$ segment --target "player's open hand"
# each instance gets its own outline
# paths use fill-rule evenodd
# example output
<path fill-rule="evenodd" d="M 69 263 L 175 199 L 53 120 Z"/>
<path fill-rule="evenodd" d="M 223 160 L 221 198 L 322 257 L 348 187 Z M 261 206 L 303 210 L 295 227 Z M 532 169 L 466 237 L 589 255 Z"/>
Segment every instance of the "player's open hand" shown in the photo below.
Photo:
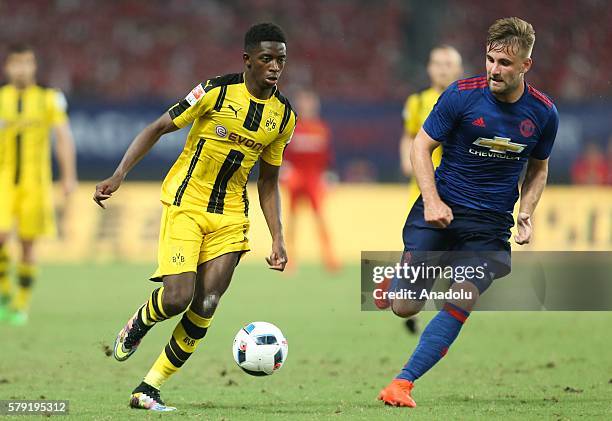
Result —
<path fill-rule="evenodd" d="M 273 242 L 271 255 L 265 259 L 268 264 L 270 269 L 281 271 L 284 271 L 288 261 L 287 254 L 284 243 L 282 242 Z"/>
<path fill-rule="evenodd" d="M 122 181 L 120 177 L 113 176 L 96 185 L 96 189 L 92 199 L 101 207 L 105 209 L 106 208 L 102 201 L 106 200 L 111 197 L 114 192 L 118 189 Z"/>
<path fill-rule="evenodd" d="M 517 217 L 517 227 L 518 233 L 514 237 L 515 242 L 520 245 L 527 244 L 529 243 L 531 238 L 532 232 L 532 227 L 530 217 L 530 215 L 526 213 L 520 212 Z"/>
<path fill-rule="evenodd" d="M 441 200 L 437 200 L 436 202 L 430 203 L 424 205 L 424 218 L 426 222 L 436 227 L 441 228 L 446 228 L 452 221 L 454 217 L 451 208 L 447 205 Z"/>

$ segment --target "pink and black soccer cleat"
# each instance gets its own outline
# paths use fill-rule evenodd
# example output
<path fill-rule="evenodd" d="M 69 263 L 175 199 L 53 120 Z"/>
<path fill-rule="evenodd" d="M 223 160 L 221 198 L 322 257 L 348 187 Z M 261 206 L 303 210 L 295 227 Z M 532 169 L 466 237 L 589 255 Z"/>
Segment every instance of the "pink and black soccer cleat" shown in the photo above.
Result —
<path fill-rule="evenodd" d="M 141 310 L 140 308 L 128 321 L 124 328 L 119 332 L 115 340 L 113 353 L 114 357 L 117 361 L 125 361 L 135 352 L 142 339 L 150 329 L 150 327 L 143 324 L 138 316 L 138 315 Z"/>

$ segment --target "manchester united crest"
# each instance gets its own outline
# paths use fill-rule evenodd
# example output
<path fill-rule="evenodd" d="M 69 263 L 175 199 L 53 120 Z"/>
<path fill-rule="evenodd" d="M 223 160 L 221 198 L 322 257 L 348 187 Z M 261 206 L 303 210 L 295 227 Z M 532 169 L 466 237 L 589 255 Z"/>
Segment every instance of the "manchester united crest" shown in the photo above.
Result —
<path fill-rule="evenodd" d="M 535 130 L 535 126 L 533 122 L 529 119 L 524 119 L 520 124 L 520 129 L 521 135 L 526 138 L 527 138 L 532 136 Z"/>

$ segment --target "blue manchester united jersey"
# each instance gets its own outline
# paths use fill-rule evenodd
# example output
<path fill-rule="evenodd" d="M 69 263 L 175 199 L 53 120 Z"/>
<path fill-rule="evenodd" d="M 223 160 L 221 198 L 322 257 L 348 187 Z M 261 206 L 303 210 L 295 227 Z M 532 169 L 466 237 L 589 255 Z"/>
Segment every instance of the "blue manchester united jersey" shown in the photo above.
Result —
<path fill-rule="evenodd" d="M 524 93 L 519 100 L 513 103 L 500 102 L 490 91 L 484 75 L 454 82 L 442 95 L 424 123 L 423 128 L 430 137 L 444 145 L 442 161 L 435 174 L 436 184 L 440 197 L 446 202 L 476 209 L 490 210 L 502 212 L 512 212 L 519 195 L 518 184 L 521 172 L 529 158 L 543 160 L 549 157 L 556 136 L 559 120 L 557 109 L 548 97 L 526 83 Z"/>

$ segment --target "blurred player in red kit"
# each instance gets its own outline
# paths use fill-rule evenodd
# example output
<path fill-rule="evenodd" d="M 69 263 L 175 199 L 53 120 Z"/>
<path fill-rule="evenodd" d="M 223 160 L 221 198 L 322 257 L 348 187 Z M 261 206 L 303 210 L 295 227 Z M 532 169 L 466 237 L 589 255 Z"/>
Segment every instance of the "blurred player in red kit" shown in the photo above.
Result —
<path fill-rule="evenodd" d="M 299 117 L 293 138 L 295 142 L 289 146 L 285 152 L 285 157 L 287 169 L 284 178 L 289 196 L 289 213 L 287 223 L 287 242 L 288 248 L 295 256 L 295 232 L 297 220 L 297 208 L 301 201 L 305 201 L 312 207 L 317 225 L 321 245 L 322 259 L 326 269 L 333 272 L 338 270 L 340 266 L 332 249 L 329 232 L 322 210 L 322 204 L 325 192 L 325 186 L 324 175 L 332 159 L 332 154 L 330 142 L 330 130 L 328 126 L 320 117 L 320 103 L 318 95 L 314 92 L 309 90 L 300 90 L 295 97 L 296 110 Z M 295 268 L 295 258 L 288 266 Z"/>

